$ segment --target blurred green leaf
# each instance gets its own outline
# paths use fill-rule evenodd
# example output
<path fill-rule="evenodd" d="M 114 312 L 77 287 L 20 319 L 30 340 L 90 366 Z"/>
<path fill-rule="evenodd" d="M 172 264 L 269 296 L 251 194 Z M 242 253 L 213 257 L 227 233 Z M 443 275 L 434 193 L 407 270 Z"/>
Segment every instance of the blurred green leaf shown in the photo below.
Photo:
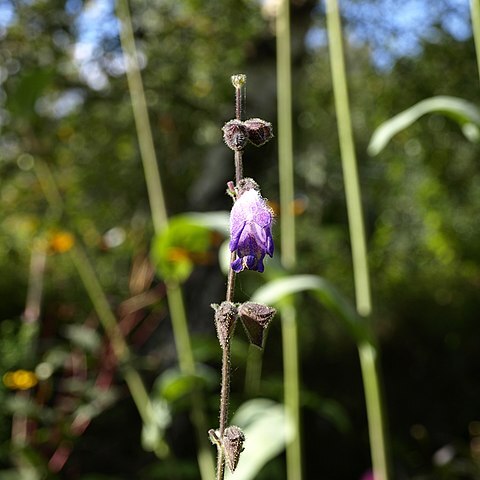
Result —
<path fill-rule="evenodd" d="M 234 474 L 227 472 L 226 479 L 237 480 L 249 480 L 254 478 L 268 462 L 282 452 L 293 437 L 293 423 L 286 413 L 283 405 L 266 399 L 256 399 L 245 403 L 239 408 L 232 419 L 231 424 L 239 426 L 245 434 L 246 439 L 244 445 L 245 449 L 241 454 L 238 466 Z"/>
<path fill-rule="evenodd" d="M 229 228 L 230 220 L 230 212 L 224 211 L 215 211 L 213 212 L 189 212 L 183 215 L 182 216 L 190 220 L 194 223 L 198 225 L 203 226 L 211 230 L 214 230 L 227 236 L 228 236 L 230 232 Z"/>
<path fill-rule="evenodd" d="M 365 341 L 371 342 L 372 341 L 369 329 L 364 320 L 358 315 L 353 307 L 347 299 L 337 291 L 335 287 L 322 277 L 311 275 L 295 275 L 281 278 L 270 281 L 258 289 L 253 295 L 251 300 L 255 302 L 262 303 L 267 305 L 278 304 L 293 294 L 305 291 L 311 291 L 316 298 L 331 312 L 342 321 L 357 343 Z"/>
<path fill-rule="evenodd" d="M 436 96 L 421 101 L 381 124 L 374 132 L 368 146 L 368 151 L 370 155 L 374 156 L 382 151 L 394 135 L 407 128 L 422 116 L 428 113 L 441 113 L 451 118 L 459 123 L 465 136 L 471 141 L 477 140 L 479 136 L 478 129 L 480 125 L 480 111 L 477 106 L 472 103 L 460 98 L 448 96 Z"/>
<path fill-rule="evenodd" d="M 212 234 L 210 229 L 193 220 L 187 215 L 182 215 L 172 218 L 162 232 L 155 237 L 151 252 L 151 258 L 158 274 L 167 281 L 183 282 L 189 277 L 196 263 L 204 263 L 207 261 L 208 251 L 212 243 Z"/>
<path fill-rule="evenodd" d="M 201 385 L 212 385 L 217 383 L 217 372 L 204 365 L 197 365 L 195 375 L 186 375 L 176 368 L 172 368 L 165 371 L 158 377 L 155 383 L 154 390 L 156 398 L 161 398 L 169 402 L 174 402 L 184 397 L 194 389 Z"/>
<path fill-rule="evenodd" d="M 35 103 L 43 92 L 51 83 L 55 73 L 52 68 L 35 68 L 37 69 L 28 70 L 20 79 L 8 97 L 8 101 L 7 105 L 15 114 L 28 117 L 35 114 Z"/>
<path fill-rule="evenodd" d="M 172 419 L 171 412 L 169 404 L 166 400 L 157 398 L 150 402 L 151 410 L 150 414 L 152 422 L 143 424 L 142 433 L 142 447 L 147 451 L 154 451 L 160 458 L 164 458 L 168 454 L 169 448 L 164 438 L 166 430 L 170 424 Z"/>
<path fill-rule="evenodd" d="M 97 331 L 89 327 L 82 325 L 77 325 L 73 324 L 65 327 L 64 335 L 74 344 L 82 349 L 92 353 L 95 353 L 101 345 L 101 340 L 100 336 Z"/>
<path fill-rule="evenodd" d="M 335 399 L 322 397 L 311 391 L 303 390 L 301 393 L 302 405 L 310 408 L 320 415 L 328 420 L 337 428 L 339 432 L 344 433 L 351 431 L 352 425 L 346 409 L 337 401 Z"/>

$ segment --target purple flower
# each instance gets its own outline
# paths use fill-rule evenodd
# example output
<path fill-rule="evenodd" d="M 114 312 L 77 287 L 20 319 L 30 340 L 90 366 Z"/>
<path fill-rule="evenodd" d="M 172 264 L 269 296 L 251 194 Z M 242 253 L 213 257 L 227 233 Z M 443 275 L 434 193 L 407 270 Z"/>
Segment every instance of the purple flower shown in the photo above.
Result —
<path fill-rule="evenodd" d="M 271 209 L 267 205 L 265 199 L 261 197 L 258 185 L 251 179 L 244 179 L 240 182 L 237 200 L 232 207 L 230 219 L 230 252 L 236 252 L 237 257 L 231 264 L 232 269 L 237 273 L 245 269 L 263 272 L 264 268 L 263 260 L 266 254 L 273 257 L 274 246 L 271 231 L 273 216 Z"/>

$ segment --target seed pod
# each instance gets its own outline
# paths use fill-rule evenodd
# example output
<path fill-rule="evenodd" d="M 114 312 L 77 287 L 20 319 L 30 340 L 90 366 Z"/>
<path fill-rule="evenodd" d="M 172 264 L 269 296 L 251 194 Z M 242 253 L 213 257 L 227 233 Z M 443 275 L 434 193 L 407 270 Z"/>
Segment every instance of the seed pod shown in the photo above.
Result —
<path fill-rule="evenodd" d="M 262 349 L 263 347 L 265 332 L 269 324 L 276 312 L 275 308 L 253 302 L 245 302 L 238 307 L 238 313 L 250 341 L 254 345 Z"/>
<path fill-rule="evenodd" d="M 239 427 L 235 426 L 230 426 L 225 429 L 222 441 L 227 465 L 231 472 L 233 473 L 236 468 L 237 467 L 241 452 L 243 451 L 243 444 L 245 440 L 245 435 Z"/>
<path fill-rule="evenodd" d="M 220 345 L 223 350 L 226 347 L 234 331 L 238 314 L 236 306 L 230 302 L 225 301 L 218 305 L 212 305 L 215 311 L 215 324 Z"/>
<path fill-rule="evenodd" d="M 246 127 L 249 141 L 256 146 L 260 146 L 264 144 L 270 140 L 273 136 L 273 131 L 271 123 L 270 123 L 258 118 L 245 120 L 244 124 Z"/>
<path fill-rule="evenodd" d="M 231 149 L 235 151 L 243 150 L 248 141 L 248 137 L 247 128 L 244 123 L 239 120 L 231 120 L 226 123 L 222 129 L 223 133 L 223 138 L 227 146 Z"/>

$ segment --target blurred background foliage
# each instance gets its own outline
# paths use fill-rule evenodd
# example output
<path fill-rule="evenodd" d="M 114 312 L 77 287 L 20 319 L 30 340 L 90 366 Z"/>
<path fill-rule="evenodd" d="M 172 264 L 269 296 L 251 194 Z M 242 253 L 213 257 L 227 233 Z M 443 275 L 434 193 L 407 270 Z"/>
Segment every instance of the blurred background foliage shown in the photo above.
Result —
<path fill-rule="evenodd" d="M 194 438 L 181 391 L 169 395 L 170 413 L 159 399 L 170 455 L 161 461 L 141 447 L 141 422 L 93 309 L 68 254 L 73 244 L 84 244 L 133 353 L 132 361 L 151 390 L 158 375 L 177 364 L 162 281 L 154 276 L 148 257 L 153 233 L 113 3 L 107 0 L 30 1 L 0 0 L 0 316 L 0 462 L 7 479 L 34 466 L 40 478 L 97 479 L 198 478 Z M 467 2 L 443 0 L 435 2 L 378 0 L 341 2 L 345 25 L 350 96 L 366 219 L 375 311 L 375 328 L 379 337 L 395 478 L 448 479 L 480 478 L 480 399 L 478 332 L 480 172 L 477 144 L 468 141 L 456 123 L 439 114 L 427 115 L 396 136 L 379 156 L 369 157 L 366 150 L 372 133 L 382 122 L 426 97 L 452 94 L 479 105 L 479 84 Z M 234 115 L 230 74 L 247 73 L 247 115 L 276 122 L 274 1 L 132 0 L 130 4 L 152 127 L 169 212 L 229 210 L 230 200 L 225 194 L 226 182 L 234 176 L 231 154 L 222 143 L 221 126 Z M 320 274 L 353 298 L 348 232 L 325 31 L 323 3 L 310 0 L 291 1 L 294 135 L 298 253 L 297 272 Z M 368 438 L 356 348 L 342 327 L 305 295 L 299 309 L 305 478 L 357 479 L 369 468 Z M 215 426 L 218 398 L 215 377 L 220 358 L 209 304 L 223 299 L 225 282 L 214 253 L 223 239 L 212 233 L 208 255 L 190 257 L 194 267 L 184 290 L 196 360 L 211 368 L 202 376 L 210 422 Z M 278 176 L 275 141 L 259 150 L 247 150 L 244 174 L 255 177 L 274 208 L 278 203 Z M 282 401 L 280 329 L 272 325 L 264 357 L 262 384 L 255 394 Z M 243 389 L 248 340 L 240 334 L 234 344 L 233 411 L 250 394 Z M 247 273 L 238 278 L 238 296 L 248 298 L 262 280 Z M 282 456 L 267 465 L 258 478 L 283 478 Z M 62 203 L 49 205 L 44 186 L 56 182 Z M 25 302 L 37 280 L 43 280 L 40 297 Z"/>

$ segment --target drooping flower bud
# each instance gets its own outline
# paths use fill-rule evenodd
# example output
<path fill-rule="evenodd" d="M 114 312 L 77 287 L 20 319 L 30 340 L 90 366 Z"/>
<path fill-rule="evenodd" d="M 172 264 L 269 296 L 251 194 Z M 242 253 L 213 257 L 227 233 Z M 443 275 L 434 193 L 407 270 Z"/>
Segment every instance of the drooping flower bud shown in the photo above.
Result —
<path fill-rule="evenodd" d="M 268 207 L 265 199 L 261 197 L 258 186 L 252 179 L 247 178 L 240 181 L 238 188 L 238 197 L 231 210 L 230 223 L 230 231 L 231 235 L 229 248 L 231 252 L 236 252 L 237 257 L 231 264 L 232 269 L 237 273 L 245 269 L 255 270 L 262 273 L 264 269 L 263 259 L 266 255 L 273 256 L 274 247 L 271 229 L 273 218 L 272 210 Z"/>
<path fill-rule="evenodd" d="M 235 151 L 243 150 L 248 141 L 248 135 L 247 128 L 245 124 L 239 120 L 231 120 L 225 124 L 222 129 L 223 133 L 223 138 L 227 146 L 231 149 Z"/>
<path fill-rule="evenodd" d="M 269 141 L 273 136 L 273 131 L 271 123 L 258 118 L 254 118 L 245 121 L 244 123 L 246 127 L 248 135 L 248 140 L 257 147 L 262 145 Z"/>
<path fill-rule="evenodd" d="M 275 308 L 253 302 L 245 302 L 238 307 L 238 313 L 248 337 L 251 343 L 259 348 L 263 348 L 264 339 L 266 330 L 269 324 L 276 312 Z"/>
<path fill-rule="evenodd" d="M 232 474 L 237 467 L 241 452 L 243 451 L 243 444 L 245 440 L 245 435 L 239 427 L 235 426 L 228 426 L 225 430 L 222 440 L 225 455 L 226 463 Z"/>
<path fill-rule="evenodd" d="M 220 345 L 223 350 L 228 344 L 230 339 L 233 334 L 238 316 L 238 312 L 236 307 L 232 302 L 223 301 L 220 305 L 212 304 L 212 307 L 215 311 L 215 324 Z"/>

